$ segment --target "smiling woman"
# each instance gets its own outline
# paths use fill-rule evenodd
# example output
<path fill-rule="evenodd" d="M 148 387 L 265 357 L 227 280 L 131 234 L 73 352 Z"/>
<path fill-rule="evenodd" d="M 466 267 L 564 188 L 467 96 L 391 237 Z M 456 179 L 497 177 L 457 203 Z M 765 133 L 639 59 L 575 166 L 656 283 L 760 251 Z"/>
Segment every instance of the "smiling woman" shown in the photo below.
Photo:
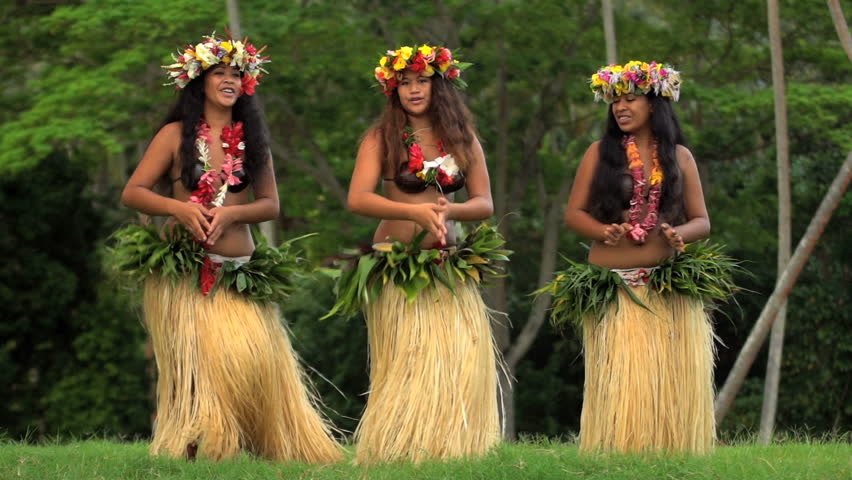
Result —
<path fill-rule="evenodd" d="M 138 268 L 150 273 L 145 284 L 144 302 L 145 322 L 154 346 L 158 374 L 157 417 L 150 453 L 193 459 L 197 453 L 215 460 L 236 455 L 244 447 L 268 459 L 330 462 L 343 458 L 326 424 L 318 413 L 274 304 L 241 294 L 258 265 L 273 264 L 283 256 L 270 247 L 257 251 L 248 225 L 277 218 L 279 204 L 265 122 L 252 95 L 268 59 L 247 40 L 221 39 L 212 35 L 201 43 L 185 48 L 166 69 L 179 91 L 178 99 L 126 185 L 121 198 L 126 205 L 148 215 L 169 217 L 157 251 L 164 252 L 138 264 Z M 160 239 L 129 228 L 118 236 L 125 245 L 141 245 L 139 238 Z M 172 187 L 172 196 L 163 196 L 152 190 L 162 179 Z M 236 278 L 237 289 L 230 288 L 223 278 Z M 193 235 L 195 242 L 180 240 Z"/>
<path fill-rule="evenodd" d="M 483 226 L 459 244 L 453 222 L 479 220 L 491 217 L 493 211 L 487 166 L 470 114 L 456 88 L 466 86 L 459 76 L 467 64 L 455 60 L 448 48 L 423 44 L 419 48 L 401 47 L 382 56 L 374 75 L 387 98 L 384 113 L 365 135 L 359 149 L 349 188 L 348 207 L 352 212 L 381 220 L 373 237 L 375 251 L 359 258 L 356 269 L 341 277 L 335 311 L 352 311 L 364 297 L 345 293 L 368 285 L 365 308 L 370 346 L 370 396 L 356 433 L 358 461 L 364 463 L 482 455 L 500 439 L 496 385 L 498 360 L 491 333 L 488 313 L 478 290 L 479 268 L 493 273 L 489 258 L 506 259 L 499 234 Z M 468 200 L 454 203 L 454 192 L 466 187 Z M 381 275 L 364 275 L 360 281 L 351 281 L 359 273 L 384 271 Z M 375 193 L 381 179 L 383 194 Z"/>

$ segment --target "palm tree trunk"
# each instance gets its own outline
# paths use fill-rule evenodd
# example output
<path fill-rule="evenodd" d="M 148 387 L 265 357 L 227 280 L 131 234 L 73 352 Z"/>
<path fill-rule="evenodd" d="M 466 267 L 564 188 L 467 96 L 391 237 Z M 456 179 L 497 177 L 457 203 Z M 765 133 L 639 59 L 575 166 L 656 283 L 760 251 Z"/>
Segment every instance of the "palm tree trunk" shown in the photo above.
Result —
<path fill-rule="evenodd" d="M 788 135 L 783 58 L 783 53 L 780 30 L 780 14 L 777 0 L 767 0 L 768 21 L 771 52 L 772 73 L 774 92 L 778 199 L 778 245 L 777 272 L 782 272 L 789 261 L 791 246 L 791 203 Z M 786 302 L 782 302 L 773 324 L 769 352 L 759 435 L 759 442 L 765 445 L 771 442 L 775 424 L 781 369 L 786 313 Z"/>

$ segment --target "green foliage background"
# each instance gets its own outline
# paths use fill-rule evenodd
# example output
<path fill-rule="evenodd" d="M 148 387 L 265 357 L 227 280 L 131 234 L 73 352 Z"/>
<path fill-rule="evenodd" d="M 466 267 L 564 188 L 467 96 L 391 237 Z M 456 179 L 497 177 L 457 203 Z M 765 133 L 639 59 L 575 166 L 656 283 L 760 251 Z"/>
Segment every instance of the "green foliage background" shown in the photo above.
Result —
<path fill-rule="evenodd" d="M 179 46 L 228 25 L 224 0 L 90 0 L 5 2 L 0 8 L 0 40 L 10 48 L 0 70 L 7 81 L 0 93 L 0 303 L 0 433 L 13 437 L 101 433 L 144 437 L 150 433 L 152 365 L 133 292 L 119 289 L 107 278 L 100 256 L 108 234 L 137 215 L 119 204 L 119 193 L 174 97 L 159 68 Z M 342 205 L 359 139 L 381 110 L 384 99 L 371 83 L 373 65 L 385 49 L 417 42 L 447 44 L 476 65 L 466 71 L 468 103 L 475 115 L 493 176 L 499 148 L 505 148 L 510 176 L 525 179 L 519 190 L 502 194 L 513 208 L 506 222 L 514 255 L 505 297 L 514 335 L 523 327 L 532 305 L 528 293 L 537 288 L 546 207 L 562 183 L 571 179 L 584 149 L 600 135 L 606 108 L 592 102 L 585 79 L 605 58 L 599 3 L 593 0 L 297 1 L 272 2 L 239 0 L 243 33 L 268 49 L 273 63 L 259 90 L 271 131 L 283 212 L 278 225 L 282 239 L 317 231 L 305 244 L 309 259 L 321 266 L 341 249 L 369 242 L 376 221 L 351 216 Z M 711 0 L 700 2 L 615 0 L 619 59 L 654 59 L 676 64 L 686 81 L 677 110 L 700 169 L 715 239 L 756 275 L 740 281 L 753 292 L 718 318 L 719 350 L 717 381 L 721 384 L 774 285 L 776 257 L 776 192 L 773 110 L 765 2 L 754 0 Z M 850 303 L 852 200 L 846 194 L 789 299 L 778 428 L 847 432 L 852 424 L 852 343 Z M 794 242 L 800 237 L 852 144 L 852 68 L 839 44 L 825 4 L 781 0 L 790 135 Z M 367 392 L 366 333 L 362 319 L 317 321 L 333 304 L 330 279 L 317 274 L 282 307 L 300 352 L 335 423 L 352 431 Z M 515 408 L 518 432 L 568 436 L 578 430 L 583 374 L 578 338 L 543 329 L 516 371 Z M 765 358 L 759 358 L 722 429 L 728 433 L 755 429 L 759 420 Z M 576 261 L 585 258 L 580 236 L 561 230 L 558 251 Z"/>

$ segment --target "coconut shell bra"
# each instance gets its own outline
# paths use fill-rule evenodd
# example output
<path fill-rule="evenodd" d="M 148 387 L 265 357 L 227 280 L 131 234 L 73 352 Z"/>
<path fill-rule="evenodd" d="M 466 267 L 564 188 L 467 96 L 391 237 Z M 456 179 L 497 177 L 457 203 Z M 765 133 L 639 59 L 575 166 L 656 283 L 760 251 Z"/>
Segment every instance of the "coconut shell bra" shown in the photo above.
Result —
<path fill-rule="evenodd" d="M 409 162 L 407 161 L 401 164 L 395 177 L 391 178 L 384 178 L 385 181 L 392 181 L 402 192 L 410 194 L 416 194 L 425 191 L 429 186 L 433 186 L 440 192 L 446 194 L 456 192 L 465 186 L 465 178 L 463 172 L 460 171 L 451 177 L 453 183 L 441 184 L 434 184 L 418 177 L 417 173 L 411 173 L 409 169 Z"/>

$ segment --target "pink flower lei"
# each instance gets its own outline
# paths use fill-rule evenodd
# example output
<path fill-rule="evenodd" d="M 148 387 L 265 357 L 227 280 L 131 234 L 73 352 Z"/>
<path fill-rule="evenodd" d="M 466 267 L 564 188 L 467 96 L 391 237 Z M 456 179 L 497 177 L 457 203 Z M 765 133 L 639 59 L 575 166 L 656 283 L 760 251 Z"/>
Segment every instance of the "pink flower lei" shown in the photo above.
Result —
<path fill-rule="evenodd" d="M 654 229 L 658 221 L 659 201 L 661 194 L 663 175 L 659 162 L 657 142 L 654 138 L 652 150 L 652 169 L 649 182 L 651 186 L 648 193 L 647 210 L 643 191 L 646 184 L 641 157 L 633 135 L 624 136 L 623 143 L 626 149 L 628 165 L 633 181 L 633 192 L 628 213 L 628 222 L 633 227 L 627 234 L 628 238 L 639 244 L 644 243 L 649 232 Z M 640 216 L 645 209 L 645 217 L 640 223 Z"/>

